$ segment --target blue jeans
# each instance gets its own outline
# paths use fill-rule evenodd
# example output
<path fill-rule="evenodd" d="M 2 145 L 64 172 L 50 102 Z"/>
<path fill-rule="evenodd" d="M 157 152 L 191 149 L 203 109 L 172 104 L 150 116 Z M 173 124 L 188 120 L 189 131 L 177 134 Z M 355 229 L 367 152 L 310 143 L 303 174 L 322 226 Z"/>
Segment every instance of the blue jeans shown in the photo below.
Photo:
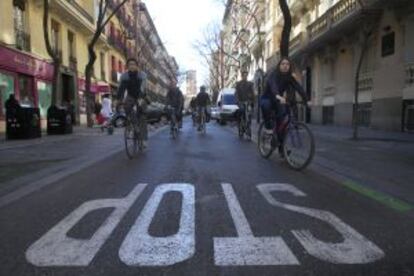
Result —
<path fill-rule="evenodd" d="M 278 102 L 278 101 L 270 99 L 270 98 L 262 96 L 260 103 L 261 108 L 265 126 L 266 129 L 273 129 L 276 127 L 275 124 L 278 126 L 282 123 L 284 118 L 285 118 L 289 111 L 287 105 L 283 105 Z M 284 142 L 283 141 L 283 133 L 278 132 L 277 135 L 280 143 Z"/>

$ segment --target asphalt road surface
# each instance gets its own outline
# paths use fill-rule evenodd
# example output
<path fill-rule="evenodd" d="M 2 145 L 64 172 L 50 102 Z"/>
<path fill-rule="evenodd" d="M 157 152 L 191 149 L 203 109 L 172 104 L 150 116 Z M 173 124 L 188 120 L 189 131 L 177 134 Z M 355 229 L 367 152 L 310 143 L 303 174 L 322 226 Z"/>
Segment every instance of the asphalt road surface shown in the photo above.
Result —
<path fill-rule="evenodd" d="M 239 140 L 237 136 L 226 128 L 210 123 L 205 135 L 197 133 L 187 121 L 177 140 L 171 140 L 166 129 L 150 139 L 149 148 L 135 160 L 128 160 L 123 151 L 73 175 L 33 193 L 0 209 L 0 275 L 262 275 L 414 275 L 414 220 L 314 173 L 292 171 L 280 161 L 261 159 L 254 143 Z"/>

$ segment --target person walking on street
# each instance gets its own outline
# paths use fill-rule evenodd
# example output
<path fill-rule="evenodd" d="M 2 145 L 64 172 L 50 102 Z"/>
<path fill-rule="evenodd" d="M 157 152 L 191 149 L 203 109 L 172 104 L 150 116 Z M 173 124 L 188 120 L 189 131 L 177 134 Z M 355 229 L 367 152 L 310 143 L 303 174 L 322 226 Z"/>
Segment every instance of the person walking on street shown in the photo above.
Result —
<path fill-rule="evenodd" d="M 169 90 L 167 94 L 167 106 L 171 108 L 170 112 L 175 112 L 175 114 L 179 128 L 182 128 L 182 114 L 184 106 L 184 97 L 182 92 L 177 86 L 177 82 L 173 79 L 170 84 L 170 86 Z"/>
<path fill-rule="evenodd" d="M 296 91 L 301 97 L 305 105 L 307 105 L 307 97 L 305 91 L 295 78 L 293 75 L 292 62 L 287 58 L 282 58 L 275 69 L 269 73 L 265 82 L 265 89 L 260 101 L 260 105 L 262 110 L 266 130 L 269 134 L 273 133 L 274 125 L 273 117 L 275 117 L 277 126 L 279 126 L 283 121 L 290 108 L 296 109 Z M 283 137 L 282 133 L 278 132 L 277 134 L 279 142 L 279 154 L 283 157 L 282 151 Z"/>
<path fill-rule="evenodd" d="M 138 123 L 141 135 L 142 135 L 144 147 L 147 147 L 148 133 L 148 129 L 146 117 L 145 113 L 146 113 L 149 102 L 146 93 L 146 85 L 147 75 L 142 71 L 138 71 L 138 62 L 135 58 L 131 58 L 127 60 L 127 72 L 123 73 L 120 79 L 120 84 L 117 93 L 117 102 L 116 106 L 118 111 L 120 105 L 123 104 L 127 117 L 131 113 L 135 105 L 140 101 Z M 127 93 L 125 96 L 125 91 Z"/>

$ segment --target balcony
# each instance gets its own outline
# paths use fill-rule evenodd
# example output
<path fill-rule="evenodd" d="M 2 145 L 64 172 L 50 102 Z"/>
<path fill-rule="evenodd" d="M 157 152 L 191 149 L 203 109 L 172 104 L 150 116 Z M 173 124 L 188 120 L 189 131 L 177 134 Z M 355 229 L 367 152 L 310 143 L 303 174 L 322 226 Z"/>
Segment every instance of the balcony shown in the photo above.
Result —
<path fill-rule="evenodd" d="M 367 72 L 365 73 L 361 73 L 358 83 L 359 92 L 360 91 L 371 91 L 373 88 L 373 72 Z"/>
<path fill-rule="evenodd" d="M 31 50 L 30 39 L 30 35 L 22 30 L 16 28 L 15 30 L 16 48 L 20 50 L 29 52 Z"/>
<path fill-rule="evenodd" d="M 409 63 L 407 64 L 406 65 L 406 85 L 409 86 L 413 86 L 414 84 L 414 63 Z"/>
<path fill-rule="evenodd" d="M 77 58 L 73 56 L 69 56 L 69 68 L 70 68 L 75 71 L 77 71 Z"/>
<path fill-rule="evenodd" d="M 111 33 L 108 37 L 108 43 L 116 49 L 122 54 L 124 55 L 128 50 L 126 46 L 121 40 L 122 39 L 112 34 Z"/>
<path fill-rule="evenodd" d="M 345 20 L 351 15 L 356 12 L 362 10 L 357 0 L 341 0 L 327 11 L 326 13 L 319 18 L 308 27 L 309 37 L 311 41 L 314 40 L 322 34 L 326 32 Z"/>
<path fill-rule="evenodd" d="M 294 53 L 302 46 L 303 42 L 303 32 L 300 32 L 299 34 L 294 37 L 294 38 L 290 40 L 289 49 L 291 50 L 289 50 L 292 55 Z"/>
<path fill-rule="evenodd" d="M 68 0 L 68 4 L 69 2 L 81 15 L 91 23 L 93 24 L 94 23 L 94 19 L 92 15 L 81 6 L 74 0 Z"/>

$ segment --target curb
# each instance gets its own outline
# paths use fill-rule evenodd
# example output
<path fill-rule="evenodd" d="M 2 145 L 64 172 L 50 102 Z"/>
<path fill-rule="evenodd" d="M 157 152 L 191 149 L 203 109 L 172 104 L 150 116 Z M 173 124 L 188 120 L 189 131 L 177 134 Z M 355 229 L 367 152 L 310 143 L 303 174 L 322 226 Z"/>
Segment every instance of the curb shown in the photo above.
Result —
<path fill-rule="evenodd" d="M 0 208 L 10 204 L 26 196 L 58 181 L 62 179 L 70 176 L 93 165 L 118 153 L 124 150 L 122 146 L 121 148 L 114 149 L 107 152 L 92 160 L 89 159 L 85 159 L 80 162 L 77 159 L 77 164 L 70 168 L 63 171 L 60 171 L 51 175 L 49 175 L 17 189 L 0 197 Z M 149 133 L 149 137 L 153 137 L 167 128 L 169 126 L 163 126 Z M 30 177 L 30 176 L 23 176 L 25 184 Z M 58 168 L 54 168 L 55 171 L 60 169 Z M 67 165 L 63 166 L 67 168 Z"/>

